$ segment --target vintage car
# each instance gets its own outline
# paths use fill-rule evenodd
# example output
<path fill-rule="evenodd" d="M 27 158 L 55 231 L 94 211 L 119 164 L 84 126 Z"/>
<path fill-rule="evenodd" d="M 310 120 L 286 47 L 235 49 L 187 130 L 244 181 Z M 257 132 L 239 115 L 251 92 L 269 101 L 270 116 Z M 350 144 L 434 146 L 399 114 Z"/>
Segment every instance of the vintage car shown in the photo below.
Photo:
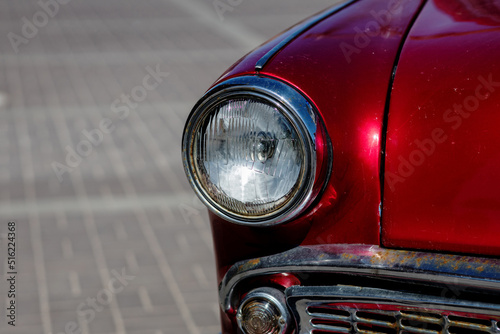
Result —
<path fill-rule="evenodd" d="M 187 120 L 182 146 L 185 171 L 195 191 L 209 209 L 218 271 L 222 332 L 255 334 L 300 333 L 500 333 L 500 0 L 359 0 L 343 2 L 302 22 L 249 53 L 227 70 L 198 102 Z"/>

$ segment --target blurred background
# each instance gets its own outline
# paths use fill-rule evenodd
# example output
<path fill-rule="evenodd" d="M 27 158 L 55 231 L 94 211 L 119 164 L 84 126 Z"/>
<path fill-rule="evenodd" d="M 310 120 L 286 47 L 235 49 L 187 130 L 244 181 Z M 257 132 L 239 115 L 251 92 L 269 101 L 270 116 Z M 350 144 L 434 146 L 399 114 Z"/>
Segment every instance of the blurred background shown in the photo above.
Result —
<path fill-rule="evenodd" d="M 185 119 L 194 103 L 227 67 L 253 48 L 300 20 L 338 2 L 334 0 L 134 0 L 64 0 L 0 1 L 0 255 L 3 265 L 0 287 L 1 305 L 9 305 L 8 222 L 16 222 L 16 327 L 9 325 L 8 310 L 1 306 L 0 333 L 74 333 L 119 334 L 219 333 L 218 304 L 211 235 L 205 209 L 195 197 L 183 173 L 180 152 L 181 137 Z"/>

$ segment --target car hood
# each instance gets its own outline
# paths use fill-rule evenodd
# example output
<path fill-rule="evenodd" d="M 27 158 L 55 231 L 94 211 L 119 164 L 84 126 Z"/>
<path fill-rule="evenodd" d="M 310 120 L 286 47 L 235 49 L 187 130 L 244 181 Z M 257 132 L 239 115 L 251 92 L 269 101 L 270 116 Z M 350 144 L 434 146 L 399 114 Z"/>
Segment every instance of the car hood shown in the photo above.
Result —
<path fill-rule="evenodd" d="M 500 1 L 464 0 L 459 1 L 429 0 L 414 24 L 401 52 L 391 94 L 386 137 L 382 224 L 382 242 L 383 246 L 469 253 L 500 255 L 498 232 L 500 228 L 500 134 Z"/>
<path fill-rule="evenodd" d="M 500 89 L 495 82 L 500 82 L 498 25 L 494 9 L 500 6 L 481 5 L 482 1 L 416 0 L 389 1 L 381 0 L 355 1 L 302 33 L 276 52 L 264 68 L 256 71 L 255 64 L 282 41 L 292 34 L 291 30 L 264 44 L 233 65 L 217 82 L 244 75 L 257 75 L 275 78 L 294 86 L 313 102 L 323 119 L 333 147 L 332 173 L 321 197 L 309 210 L 292 222 L 264 229 L 233 224 L 211 214 L 220 280 L 231 265 L 240 260 L 273 254 L 301 245 L 330 244 L 365 244 L 417 249 L 471 253 L 500 254 L 500 243 L 495 242 L 500 214 L 500 173 L 495 173 L 500 161 L 500 138 L 495 129 L 500 119 Z M 475 108 L 466 118 L 455 111 L 455 103 Z M 390 8 L 390 3 L 401 3 L 398 8 Z"/>
<path fill-rule="evenodd" d="M 394 66 L 402 41 L 424 1 L 418 0 L 384 1 L 380 0 L 352 1 L 352 4 L 306 31 L 275 55 L 260 73 L 280 79 L 296 87 L 314 103 L 322 116 L 333 146 L 333 165 L 329 184 L 317 205 L 298 220 L 310 220 L 312 226 L 302 244 L 349 243 L 380 244 L 380 220 L 379 211 L 381 200 L 380 165 L 384 112 Z"/>
<path fill-rule="evenodd" d="M 344 1 L 345 2 L 307 20 L 254 50 L 228 69 L 216 83 L 221 83 L 233 77 L 252 75 L 270 77 L 287 83 L 297 89 L 313 103 L 320 114 L 330 138 L 333 149 L 332 171 L 323 193 L 311 207 L 294 221 L 285 224 L 264 228 L 233 224 L 215 215 L 210 215 L 214 237 L 220 280 L 231 265 L 240 260 L 274 254 L 301 245 L 330 244 L 380 244 L 380 213 L 381 193 L 380 170 L 383 123 L 387 96 L 395 63 L 402 41 L 422 5 L 424 0 L 403 0 L 398 2 L 382 0 Z M 262 69 L 256 69 L 256 64 L 271 51 L 272 56 Z M 278 50 L 272 51 L 292 36 L 291 40 Z M 300 33 L 295 37 L 293 31 Z"/>

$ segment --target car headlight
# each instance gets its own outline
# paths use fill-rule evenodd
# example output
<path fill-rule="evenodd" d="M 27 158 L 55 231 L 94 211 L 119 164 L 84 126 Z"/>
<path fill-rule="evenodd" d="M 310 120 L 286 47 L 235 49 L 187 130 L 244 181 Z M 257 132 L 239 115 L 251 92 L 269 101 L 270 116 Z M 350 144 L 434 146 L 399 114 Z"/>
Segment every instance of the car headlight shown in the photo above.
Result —
<path fill-rule="evenodd" d="M 287 84 L 268 78 L 252 76 L 231 79 L 211 89 L 194 108 L 188 120 L 183 137 L 183 160 L 186 173 L 193 187 L 204 203 L 216 214 L 235 223 L 257 225 L 270 225 L 283 222 L 302 212 L 318 193 L 318 180 L 323 179 L 319 174 L 326 174 L 325 159 L 328 140 L 311 103 L 299 92 Z"/>

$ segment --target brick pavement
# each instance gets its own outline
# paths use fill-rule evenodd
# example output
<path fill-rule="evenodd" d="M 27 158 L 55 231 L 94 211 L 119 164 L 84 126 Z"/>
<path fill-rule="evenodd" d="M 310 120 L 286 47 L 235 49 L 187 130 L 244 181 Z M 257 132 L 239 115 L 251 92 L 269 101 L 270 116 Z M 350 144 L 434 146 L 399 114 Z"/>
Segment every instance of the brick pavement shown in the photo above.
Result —
<path fill-rule="evenodd" d="M 247 0 L 219 16 L 211 1 L 193 0 L 104 1 L 94 0 L 75 0 L 51 9 L 53 16 L 45 22 L 38 2 L 0 0 L 0 258 L 4 264 L 0 284 L 0 296 L 7 302 L 7 221 L 17 222 L 17 327 L 8 326 L 4 311 L 0 312 L 0 333 L 125 333 L 158 334 L 179 333 L 202 334 L 219 332 L 216 286 L 210 231 L 205 210 L 193 195 L 183 173 L 179 153 L 182 127 L 192 105 L 225 68 L 253 47 L 299 20 L 334 3 L 330 0 Z M 26 38 L 22 33 L 23 16 L 33 23 L 34 15 L 40 27 Z M 59 179 L 54 170 L 54 161 L 69 166 L 67 170 L 59 169 Z M 25 38 L 11 46 L 12 33 Z M 158 70 L 169 74 L 156 79 L 150 73 Z M 70 167 L 66 160 L 69 151 L 73 152 Z"/>

